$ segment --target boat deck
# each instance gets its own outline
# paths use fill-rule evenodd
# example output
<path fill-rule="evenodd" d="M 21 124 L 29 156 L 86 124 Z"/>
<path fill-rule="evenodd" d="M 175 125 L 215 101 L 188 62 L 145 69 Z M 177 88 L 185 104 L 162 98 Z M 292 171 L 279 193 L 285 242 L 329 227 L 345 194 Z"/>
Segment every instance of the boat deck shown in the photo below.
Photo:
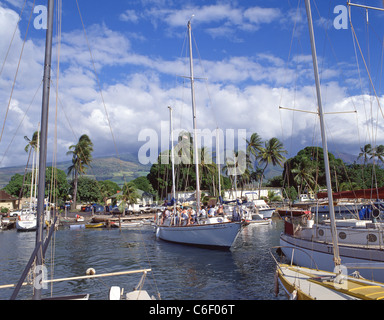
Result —
<path fill-rule="evenodd" d="M 356 279 L 345 276 L 339 284 L 335 279 L 335 273 L 329 272 L 282 264 L 283 265 L 279 265 L 279 278 L 281 283 L 290 294 L 296 289 L 299 299 L 333 300 L 352 300 L 356 299 L 371 300 L 384 300 L 384 286 L 379 283 L 362 279 Z"/>

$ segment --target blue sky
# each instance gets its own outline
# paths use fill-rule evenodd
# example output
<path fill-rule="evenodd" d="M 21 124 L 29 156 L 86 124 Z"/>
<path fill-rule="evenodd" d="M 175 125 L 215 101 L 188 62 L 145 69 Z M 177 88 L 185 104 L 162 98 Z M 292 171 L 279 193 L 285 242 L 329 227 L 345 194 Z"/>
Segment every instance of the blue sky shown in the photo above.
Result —
<path fill-rule="evenodd" d="M 307 145 L 320 145 L 317 117 L 311 114 L 279 110 L 279 106 L 316 111 L 316 103 L 310 47 L 304 2 L 296 0 L 242 1 L 196 1 L 149 0 L 123 1 L 78 0 L 97 72 L 95 75 L 75 0 L 64 0 L 62 7 L 62 38 L 60 54 L 58 125 L 58 160 L 71 160 L 65 154 L 70 146 L 85 132 L 95 144 L 94 156 L 128 152 L 136 154 L 144 142 L 138 140 L 141 131 L 149 129 L 157 133 L 160 142 L 161 122 L 169 119 L 167 105 L 174 107 L 175 127 L 192 130 L 189 81 L 181 77 L 189 75 L 189 65 L 186 53 L 186 24 L 193 14 L 192 24 L 194 41 L 195 76 L 208 79 L 196 81 L 198 128 L 213 130 L 217 127 L 236 130 L 245 129 L 249 137 L 255 131 L 265 140 L 276 136 L 283 142 L 290 156 Z M 345 6 L 345 0 L 318 1 L 312 7 L 325 110 L 329 112 L 356 110 L 358 114 L 326 115 L 330 150 L 354 154 L 366 143 L 384 144 L 384 120 L 367 78 L 367 74 L 359 52 L 357 64 L 350 22 L 345 29 L 335 29 L 334 22 L 340 13 L 333 13 L 337 5 Z M 16 31 L 9 54 L 0 77 L 0 112 L 1 126 L 6 117 L 3 135 L 0 142 L 0 166 L 23 165 L 27 159 L 24 136 L 32 136 L 40 120 L 41 93 L 38 89 L 42 78 L 45 31 L 30 27 L 25 45 L 14 92 L 9 105 L 10 94 L 33 2 L 28 0 L 18 27 L 17 22 L 24 0 L 0 0 L 0 68 L 4 60 L 16 26 Z M 384 15 L 379 12 L 369 11 L 369 25 L 367 29 L 365 10 L 352 7 L 352 22 L 376 87 L 378 101 L 382 102 L 381 62 Z M 50 122 L 54 121 L 57 49 L 57 35 L 55 31 L 53 75 Z M 359 3 L 382 7 L 382 0 L 359 1 Z M 108 114 L 116 144 L 115 149 L 106 115 Z M 36 0 L 36 5 L 46 5 L 46 1 Z M 98 79 L 103 90 L 100 94 Z M 53 145 L 52 137 L 48 145 Z"/>

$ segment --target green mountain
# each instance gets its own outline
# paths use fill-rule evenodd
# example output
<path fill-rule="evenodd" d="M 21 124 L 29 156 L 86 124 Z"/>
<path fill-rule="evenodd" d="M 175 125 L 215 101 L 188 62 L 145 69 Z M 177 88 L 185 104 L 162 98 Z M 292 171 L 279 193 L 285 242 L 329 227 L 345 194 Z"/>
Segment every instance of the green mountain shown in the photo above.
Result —
<path fill-rule="evenodd" d="M 99 181 L 104 180 L 110 180 L 115 182 L 120 185 L 141 176 L 145 176 L 149 173 L 151 165 L 143 165 L 138 162 L 137 157 L 131 154 L 123 154 L 119 156 L 120 160 L 116 156 L 94 158 L 92 162 L 91 167 L 87 172 L 86 176 L 91 177 Z M 14 167 L 0 168 L 0 188 L 6 187 L 13 175 L 17 173 L 23 175 L 26 167 L 20 166 Z M 57 163 L 57 168 L 67 172 L 68 167 L 71 165 L 71 161 L 66 161 L 64 162 Z M 52 164 L 46 164 L 49 166 Z"/>

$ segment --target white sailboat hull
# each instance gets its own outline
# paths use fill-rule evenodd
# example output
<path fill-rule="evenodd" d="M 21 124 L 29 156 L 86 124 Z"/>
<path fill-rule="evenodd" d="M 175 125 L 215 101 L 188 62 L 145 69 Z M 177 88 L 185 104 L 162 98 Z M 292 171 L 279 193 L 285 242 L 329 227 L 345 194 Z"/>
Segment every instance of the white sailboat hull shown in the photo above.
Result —
<path fill-rule="evenodd" d="M 335 265 L 333 259 L 333 246 L 331 242 L 326 242 L 302 239 L 286 234 L 282 234 L 280 237 L 281 250 L 294 264 L 309 268 L 317 268 L 327 271 L 333 271 Z M 369 268 L 370 264 L 380 265 L 382 268 L 384 265 L 384 252 L 382 247 L 378 246 L 366 246 L 354 244 L 339 244 L 339 249 L 342 265 L 346 265 L 350 264 L 352 266 L 347 270 L 351 273 L 357 270 L 364 278 L 380 282 L 384 282 L 384 270 L 382 269 Z M 365 265 L 365 268 L 353 268 L 352 265 L 359 265 L 357 264 Z M 317 265 L 314 265 L 314 260 Z"/>
<path fill-rule="evenodd" d="M 348 214 L 350 215 L 353 214 L 357 215 L 362 206 L 363 205 L 355 204 L 338 204 L 340 205 L 335 205 L 334 208 L 335 215 L 340 215 L 340 216 Z M 329 215 L 329 206 L 327 205 L 315 205 L 313 206 L 310 209 L 313 215 L 317 213 L 321 215 Z"/>
<path fill-rule="evenodd" d="M 18 231 L 36 231 L 37 227 L 37 221 L 35 216 L 32 216 L 28 217 L 23 217 L 17 220 L 16 223 L 16 227 Z"/>
<path fill-rule="evenodd" d="M 228 222 L 226 223 L 207 224 L 184 226 L 156 226 L 156 237 L 162 240 L 177 243 L 194 246 L 220 249 L 227 250 L 231 247 L 242 228 L 242 222 Z"/>
<path fill-rule="evenodd" d="M 259 208 L 259 213 L 263 215 L 264 218 L 271 218 L 275 210 L 276 209 L 268 209 L 260 210 Z"/>

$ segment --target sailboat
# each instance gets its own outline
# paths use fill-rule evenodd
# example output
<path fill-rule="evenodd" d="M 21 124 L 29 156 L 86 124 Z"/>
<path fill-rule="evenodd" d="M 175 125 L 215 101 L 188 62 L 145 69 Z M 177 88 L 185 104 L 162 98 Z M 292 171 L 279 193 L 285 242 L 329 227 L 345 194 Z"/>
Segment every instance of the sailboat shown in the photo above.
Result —
<path fill-rule="evenodd" d="M 18 232 L 36 231 L 37 227 L 37 220 L 35 212 L 29 210 L 24 213 L 18 216 L 17 220 L 16 221 L 16 228 Z"/>
<path fill-rule="evenodd" d="M 219 222 L 216 217 L 214 224 L 208 220 L 205 224 L 200 223 L 188 225 L 180 225 L 177 223 L 173 223 L 170 225 L 166 225 L 157 223 L 156 228 L 156 237 L 159 239 L 180 244 L 226 250 L 230 249 L 241 230 L 244 222 L 238 221 Z M 191 20 L 188 24 L 189 50 L 190 56 L 190 74 L 193 117 L 194 141 L 194 150 L 196 177 L 196 212 L 198 212 L 200 208 L 200 190 L 197 141 L 196 112 L 194 86 L 193 59 L 192 55 Z M 176 215 L 175 206 L 173 212 L 174 218 Z M 172 165 L 173 163 L 173 144 L 172 146 Z M 173 168 L 173 179 L 174 179 L 174 166 Z M 175 181 L 173 180 L 173 185 L 175 187 Z M 173 192 L 175 196 L 175 191 L 173 187 Z M 171 127 L 171 132 L 173 131 Z"/>
<path fill-rule="evenodd" d="M 374 201 L 366 204 L 364 209 L 363 203 L 358 206 L 360 210 L 365 210 L 367 206 L 374 207 L 368 220 L 356 219 L 335 219 L 337 237 L 339 244 L 339 253 L 344 263 L 359 264 L 360 268 L 358 270 L 359 274 L 365 278 L 382 282 L 384 282 L 384 273 L 382 269 L 384 268 L 384 224 L 379 222 L 380 208 L 381 203 Z M 331 229 L 330 220 L 325 220 L 320 223 L 314 223 L 314 219 L 310 219 L 305 226 L 296 226 L 290 221 L 285 221 L 284 231 L 280 237 L 280 242 L 282 252 L 296 264 L 303 266 L 310 267 L 313 263 L 309 257 L 313 259 L 321 269 L 332 271 L 334 266 L 333 259 Z M 384 198 L 384 188 L 374 188 L 361 190 L 347 191 L 332 193 L 331 201 L 335 201 L 339 199 L 365 199 L 367 200 Z M 330 198 L 327 192 L 321 192 L 316 195 L 318 199 Z M 300 249 L 295 251 L 293 248 Z"/>
<path fill-rule="evenodd" d="M 16 227 L 17 231 L 21 232 L 36 231 L 37 229 L 37 220 L 35 204 L 36 194 L 37 190 L 38 172 L 38 168 L 37 161 L 39 150 L 38 146 L 34 151 L 32 167 L 31 182 L 29 208 L 21 210 L 21 212 L 16 221 Z M 39 135 L 38 133 L 37 146 L 39 145 Z"/>
<path fill-rule="evenodd" d="M 344 263 L 358 263 L 364 267 L 359 270 L 360 275 L 368 279 L 384 282 L 384 272 L 377 267 L 384 267 L 384 224 L 377 221 L 381 211 L 377 207 L 371 211 L 370 220 L 352 219 L 335 219 L 340 255 Z M 331 229 L 330 220 L 325 220 L 320 223 L 316 223 L 312 220 L 308 220 L 306 226 L 301 227 L 293 225 L 293 222 L 285 220 L 284 232 L 280 235 L 280 243 L 282 247 L 282 251 L 286 256 L 291 257 L 293 262 L 296 264 L 309 267 L 312 263 L 310 255 L 320 268 L 326 270 L 332 270 L 334 266 L 333 262 Z M 333 193 L 333 199 L 341 198 L 352 198 L 352 196 L 362 199 L 366 198 L 371 199 L 372 194 L 376 195 L 383 194 L 379 198 L 384 198 L 384 188 L 372 189 L 349 191 Z M 318 197 L 325 197 L 325 194 L 318 194 Z M 299 249 L 293 254 L 294 247 Z"/>
<path fill-rule="evenodd" d="M 275 281 L 275 289 L 277 294 L 280 284 L 291 299 L 308 299 L 319 300 L 324 299 L 328 300 L 373 299 L 380 300 L 384 299 L 384 283 L 364 279 L 358 276 L 354 277 L 348 275 L 348 266 L 356 270 L 357 264 L 355 259 L 353 260 L 354 264 L 350 266 L 344 262 L 344 258 L 340 254 L 333 202 L 328 154 L 327 141 L 325 131 L 324 115 L 323 111 L 315 43 L 311 11 L 310 0 L 305 0 L 311 44 L 319 114 L 322 140 L 327 187 L 327 192 L 330 210 L 330 231 L 332 240 L 330 244 L 330 251 L 333 257 L 333 271 L 325 271 L 320 269 L 310 255 L 311 263 L 311 267 L 305 267 L 298 265 L 293 265 L 294 256 L 302 250 L 294 245 L 289 247 L 290 253 L 291 263 L 287 264 L 277 263 L 277 267 Z M 284 251 L 284 245 L 279 248 Z"/>
<path fill-rule="evenodd" d="M 98 275 L 93 268 L 88 268 L 85 276 L 73 277 L 58 279 L 46 280 L 44 261 L 45 254 L 55 229 L 56 224 L 58 220 L 58 214 L 54 217 L 53 222 L 44 238 L 43 230 L 44 228 L 44 211 L 45 185 L 47 151 L 48 121 L 51 65 L 54 9 L 54 0 L 48 0 L 46 41 L 45 50 L 43 89 L 40 138 L 38 183 L 37 200 L 37 212 L 36 241 L 35 247 L 27 264 L 17 284 L 5 285 L 0 286 L 0 289 L 5 288 L 15 288 L 10 299 L 15 301 L 22 286 L 31 284 L 30 281 L 24 282 L 28 275 L 32 274 L 33 294 L 33 300 L 42 300 L 42 292 L 45 284 L 53 282 L 70 281 L 120 275 L 139 273 L 143 273 L 142 277 L 137 287 L 132 291 L 123 296 L 123 291 L 118 287 L 111 287 L 109 293 L 110 300 L 119 300 L 123 298 L 130 300 L 141 300 L 152 299 L 142 287 L 146 276 L 151 269 L 132 270 Z M 52 298 L 48 300 L 87 300 L 90 294 L 82 294 L 80 295 Z"/>

